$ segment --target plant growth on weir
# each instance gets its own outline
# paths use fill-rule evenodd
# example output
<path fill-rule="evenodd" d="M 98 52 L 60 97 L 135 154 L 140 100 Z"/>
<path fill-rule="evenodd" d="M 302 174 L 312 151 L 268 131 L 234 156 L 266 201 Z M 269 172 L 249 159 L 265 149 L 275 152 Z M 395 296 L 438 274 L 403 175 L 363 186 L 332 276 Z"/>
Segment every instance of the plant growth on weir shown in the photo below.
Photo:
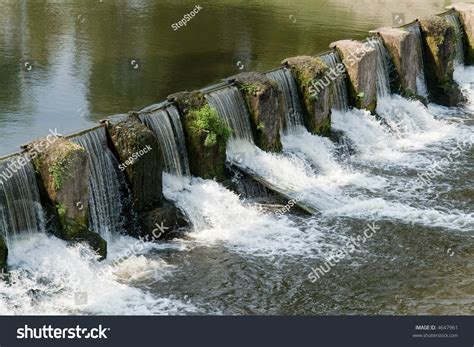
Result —
<path fill-rule="evenodd" d="M 207 147 L 212 147 L 216 145 L 218 141 L 218 137 L 224 138 L 224 142 L 227 142 L 231 134 L 231 130 L 227 127 L 225 123 L 219 116 L 217 110 L 216 110 L 208 105 L 206 105 L 198 109 L 190 111 L 190 113 L 193 117 L 193 121 L 191 125 L 195 132 L 200 132 L 202 131 L 208 134 L 207 135 L 204 144 Z"/>
<path fill-rule="evenodd" d="M 259 91 L 259 87 L 257 84 L 243 83 L 242 83 L 240 87 L 240 89 L 246 93 L 246 94 L 257 95 L 257 94 Z"/>

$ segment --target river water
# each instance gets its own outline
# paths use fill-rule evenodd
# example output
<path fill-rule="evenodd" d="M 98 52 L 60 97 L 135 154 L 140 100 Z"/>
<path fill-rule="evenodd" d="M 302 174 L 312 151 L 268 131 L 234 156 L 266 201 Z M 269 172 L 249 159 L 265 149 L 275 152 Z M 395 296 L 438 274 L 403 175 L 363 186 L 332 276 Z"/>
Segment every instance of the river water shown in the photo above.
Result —
<path fill-rule="evenodd" d="M 418 15 L 440 12 L 449 2 L 436 0 L 402 1 L 298 0 L 202 1 L 198 3 L 203 9 L 186 26 L 174 31 L 171 26 L 196 7 L 195 1 L 109 0 L 75 0 L 33 1 L 0 0 L 0 156 L 17 150 L 19 145 L 48 133 L 50 128 L 67 133 L 86 127 L 109 115 L 138 109 L 161 100 L 170 94 L 181 90 L 199 88 L 242 71 L 262 71 L 277 67 L 284 58 L 300 54 L 314 54 L 327 50 L 329 43 L 339 39 L 365 37 L 369 29 L 393 23 L 393 13 L 402 15 L 399 20 L 411 21 Z"/>
<path fill-rule="evenodd" d="M 0 314 L 291 314 L 474 314 L 474 229 L 473 212 L 474 160 L 474 94 L 470 88 L 474 78 L 474 68 L 456 67 L 456 78 L 470 99 L 466 107 L 449 109 L 432 104 L 427 108 L 394 95 L 381 98 L 377 109 L 384 123 L 362 111 L 333 111 L 332 127 L 344 134 L 345 145 L 301 131 L 282 136 L 283 154 L 270 154 L 259 151 L 253 144 L 234 141 L 227 153 L 249 153 L 243 163 L 283 189 L 294 193 L 319 211 L 310 217 L 293 209 L 280 215 L 259 200 L 243 198 L 214 181 L 165 175 L 165 195 L 186 212 L 194 227 L 173 240 L 152 244 L 117 235 L 110 238 L 108 260 L 99 263 L 87 247 L 67 245 L 62 241 L 38 232 L 10 243 L 10 283 L 0 282 Z M 395 13 L 410 21 L 415 15 L 440 12 L 446 1 L 392 2 L 344 1 L 234 1 L 202 2 L 203 10 L 186 27 L 174 32 L 170 26 L 196 5 L 190 2 L 110 1 L 19 2 L 1 0 L 1 42 L 5 61 L 0 64 L 0 135 L 1 152 L 11 152 L 18 144 L 56 127 L 69 132 L 110 114 L 122 112 L 156 102 L 171 92 L 199 87 L 243 70 L 267 70 L 289 55 L 321 53 L 335 39 L 366 37 L 367 30 L 383 25 L 391 25 Z M 346 254 L 316 281 L 311 281 L 312 268 L 326 267 L 330 256 L 339 250 Z M 428 181 L 419 178 L 429 168 L 437 168 Z M 123 262 L 113 263 L 130 249 L 134 253 Z M 369 239 L 360 238 L 372 228 Z M 31 59 L 32 70 L 23 64 Z"/>

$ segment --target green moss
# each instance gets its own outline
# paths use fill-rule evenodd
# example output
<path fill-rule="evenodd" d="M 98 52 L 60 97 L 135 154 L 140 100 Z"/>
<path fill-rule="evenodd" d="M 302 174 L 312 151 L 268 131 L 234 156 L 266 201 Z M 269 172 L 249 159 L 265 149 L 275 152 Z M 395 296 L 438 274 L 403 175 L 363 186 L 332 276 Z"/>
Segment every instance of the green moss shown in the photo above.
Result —
<path fill-rule="evenodd" d="M 431 17 L 420 21 L 421 26 L 423 33 L 425 51 L 424 58 L 424 66 L 425 66 L 428 91 L 430 100 L 444 106 L 455 106 L 464 100 L 453 78 L 454 66 L 454 61 L 456 52 L 455 47 L 457 40 L 454 27 L 446 19 L 438 17 Z"/>
<path fill-rule="evenodd" d="M 72 220 L 68 219 L 63 225 L 62 238 L 69 241 L 80 242 L 85 242 L 89 244 L 94 251 L 98 253 L 101 259 L 105 259 L 107 252 L 107 244 L 105 240 L 98 234 L 90 230 L 85 226 Z"/>
<path fill-rule="evenodd" d="M 249 117 L 252 135 L 256 145 L 264 151 L 276 152 L 281 151 L 281 143 L 279 133 L 281 125 L 281 118 L 283 115 L 283 99 L 277 83 L 269 79 L 261 73 L 252 72 L 240 74 L 236 76 L 236 83 L 243 95 L 249 113 Z"/>
<path fill-rule="evenodd" d="M 198 91 L 192 92 L 182 92 L 173 94 L 172 98 L 180 111 L 187 149 L 190 169 L 192 175 L 207 179 L 211 179 L 215 178 L 221 181 L 226 178 L 225 173 L 226 147 L 227 141 L 230 135 L 230 130 L 223 131 L 224 138 L 218 134 L 223 132 L 216 130 L 214 122 L 221 125 L 216 127 L 221 128 L 225 125 L 220 119 L 216 110 L 212 110 L 208 105 L 204 95 Z M 209 135 L 211 133 L 216 135 Z"/>
<path fill-rule="evenodd" d="M 322 123 L 318 126 L 316 127 L 315 132 L 320 135 L 327 136 L 329 136 L 331 132 L 331 118 L 329 117 L 325 119 L 324 119 Z"/>
<path fill-rule="evenodd" d="M 375 98 L 374 101 L 365 107 L 365 108 L 373 114 L 375 114 L 377 104 L 377 100 Z"/>
<path fill-rule="evenodd" d="M 203 132 L 207 134 L 204 143 L 205 147 L 214 147 L 218 142 L 218 138 L 221 138 L 226 144 L 231 134 L 231 130 L 227 127 L 225 123 L 219 116 L 217 110 L 208 105 L 206 105 L 200 108 L 192 110 L 189 112 L 192 119 L 191 127 L 196 134 Z"/>
<path fill-rule="evenodd" d="M 209 133 L 206 137 L 205 142 L 204 140 L 204 145 L 207 147 L 212 147 L 216 145 L 217 143 L 217 137 L 216 133 Z"/>
<path fill-rule="evenodd" d="M 247 94 L 256 95 L 257 95 L 260 90 L 260 86 L 256 84 L 242 83 L 239 87 L 241 91 L 242 91 Z"/>
<path fill-rule="evenodd" d="M 411 100 L 419 101 L 425 105 L 426 107 L 428 103 L 428 102 L 426 98 L 420 95 L 409 89 L 404 89 L 401 94 L 402 94 L 402 96 Z"/>
<path fill-rule="evenodd" d="M 85 149 L 73 143 L 69 142 L 65 142 L 63 146 L 58 150 L 56 155 L 51 159 L 52 164 L 50 166 L 48 170 L 53 180 L 53 185 L 55 190 L 61 189 L 63 182 L 68 176 L 70 172 L 70 165 L 72 164 L 71 157 L 76 151 L 80 151 L 84 152 Z"/>
<path fill-rule="evenodd" d="M 35 172 L 39 174 L 41 172 L 42 164 L 43 166 L 43 161 L 44 159 L 42 154 L 40 153 L 38 153 L 34 158 L 32 161 L 33 165 L 34 169 L 35 167 Z"/>
<path fill-rule="evenodd" d="M 304 119 L 306 128 L 313 134 L 322 134 L 328 132 L 328 123 L 330 128 L 330 107 L 327 107 L 326 102 L 330 102 L 333 85 L 329 84 L 327 87 L 323 79 L 329 70 L 328 66 L 324 63 L 322 59 L 318 57 L 313 57 L 303 56 L 288 59 L 286 62 L 290 67 L 301 93 L 303 99 L 304 111 Z"/>
<path fill-rule="evenodd" d="M 60 218 L 64 218 L 66 216 L 67 210 L 65 206 L 62 202 L 58 202 L 56 206 L 57 211 Z"/>

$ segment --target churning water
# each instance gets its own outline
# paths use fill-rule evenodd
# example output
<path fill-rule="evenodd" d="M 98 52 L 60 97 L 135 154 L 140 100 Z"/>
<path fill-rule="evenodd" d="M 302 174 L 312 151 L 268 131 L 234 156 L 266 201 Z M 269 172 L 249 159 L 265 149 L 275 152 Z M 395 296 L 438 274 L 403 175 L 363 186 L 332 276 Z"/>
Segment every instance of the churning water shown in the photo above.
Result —
<path fill-rule="evenodd" d="M 149 114 L 141 120 L 158 135 L 163 134 L 162 145 L 168 173 L 164 174 L 164 194 L 185 212 L 193 226 L 183 237 L 153 244 L 118 235 L 109 240 L 109 257 L 103 263 L 87 248 L 81 245 L 71 245 L 40 232 L 42 223 L 35 208 L 39 193 L 22 188 L 21 181 L 32 183 L 34 175 L 31 167 L 0 187 L 2 205 L 18 207 L 1 211 L 2 234 L 19 234 L 10 245 L 10 281 L 0 281 L 0 314 L 47 313 L 142 314 L 473 314 L 474 224 L 472 205 L 473 190 L 474 96 L 470 86 L 474 78 L 474 68 L 458 65 L 454 76 L 469 100 L 465 108 L 445 108 L 434 105 L 426 106 L 379 89 L 377 118 L 365 111 L 339 107 L 333 110 L 332 127 L 339 135 L 338 140 L 311 135 L 288 110 L 301 108 L 294 96 L 294 84 L 284 69 L 269 73 L 285 93 L 286 122 L 292 130 L 283 132 L 283 153 L 265 153 L 253 144 L 245 102 L 235 87 L 222 88 L 207 95 L 207 99 L 234 132 L 227 149 L 228 160 L 279 189 L 294 200 L 269 206 L 241 196 L 216 181 L 188 177 L 177 120 L 170 108 Z M 115 171 L 117 164 L 105 149 L 103 128 L 77 139 L 92 155 L 92 189 L 101 194 L 91 198 L 91 221 L 102 235 L 116 229 L 120 223 L 115 214 L 123 206 L 117 197 L 124 183 Z M 307 277 L 312 269 L 321 266 L 351 240 L 359 240 L 346 257 L 313 284 Z M 307 216 L 292 206 L 299 201 L 316 211 Z M 363 237 L 369 225 L 376 231 L 370 239 Z M 378 84 L 384 86 L 385 71 L 380 71 Z M 15 203 L 15 191 L 20 191 L 21 201 Z M 106 209 L 116 203 L 116 209 Z"/>
<path fill-rule="evenodd" d="M 106 130 L 102 127 L 77 137 L 72 140 L 84 147 L 90 156 L 89 175 L 89 185 L 90 199 L 89 218 L 91 230 L 97 231 L 105 240 L 110 241 L 113 235 L 117 234 L 124 231 L 124 198 L 120 188 L 125 188 L 125 175 L 120 171 L 118 162 L 107 145 Z"/>

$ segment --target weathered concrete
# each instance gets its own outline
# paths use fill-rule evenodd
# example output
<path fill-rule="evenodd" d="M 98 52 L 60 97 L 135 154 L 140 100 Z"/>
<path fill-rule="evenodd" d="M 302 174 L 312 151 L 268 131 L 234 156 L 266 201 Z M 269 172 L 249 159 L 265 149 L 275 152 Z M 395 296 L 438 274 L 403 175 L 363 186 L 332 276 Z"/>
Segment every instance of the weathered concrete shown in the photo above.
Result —
<path fill-rule="evenodd" d="M 460 20 L 463 26 L 465 34 L 464 38 L 465 42 L 464 41 L 466 55 L 465 60 L 465 64 L 474 64 L 474 4 L 469 4 L 459 3 L 447 7 L 448 9 L 452 9 L 456 10 L 459 14 Z"/>
<path fill-rule="evenodd" d="M 181 119 L 186 142 L 191 174 L 197 176 L 208 179 L 216 179 L 221 181 L 225 179 L 226 145 L 230 135 L 230 130 L 220 118 L 216 110 L 210 107 L 202 93 L 198 91 L 191 92 L 181 92 L 169 96 L 168 100 L 175 102 L 181 114 Z"/>
<path fill-rule="evenodd" d="M 376 50 L 368 43 L 364 43 L 359 41 L 349 40 L 341 40 L 330 44 L 330 47 L 337 49 L 344 63 L 348 75 L 349 95 L 350 104 L 360 109 L 366 109 L 372 112 L 375 112 L 377 102 L 376 91 L 376 80 L 377 58 Z"/>
<path fill-rule="evenodd" d="M 31 153 L 33 164 L 49 200 L 55 208 L 55 213 L 57 214 L 61 230 L 58 236 L 66 240 L 73 241 L 87 241 L 102 258 L 105 258 L 107 249 L 105 241 L 96 233 L 88 229 L 88 215 L 89 201 L 88 178 L 86 174 L 88 171 L 89 157 L 84 148 L 72 142 L 65 139 L 59 139 L 40 154 L 36 152 Z M 36 143 L 32 143 L 28 148 L 33 148 Z"/>
<path fill-rule="evenodd" d="M 453 78 L 454 67 L 455 33 L 454 29 L 446 19 L 436 16 L 419 19 L 420 27 L 422 32 L 425 74 L 429 93 L 430 100 L 436 103 L 446 106 L 455 106 L 462 102 L 463 98 L 458 86 L 455 82 Z"/>
<path fill-rule="evenodd" d="M 136 113 L 131 113 L 126 119 L 117 122 L 107 121 L 106 126 L 114 149 L 118 156 L 121 163 L 119 169 L 125 172 L 129 182 L 134 209 L 138 213 L 149 211 L 161 205 L 163 200 L 162 185 L 162 178 L 163 164 L 161 148 L 153 132 L 140 122 Z"/>
<path fill-rule="evenodd" d="M 256 145 L 265 151 L 278 152 L 282 150 L 282 145 L 280 139 L 280 131 L 284 117 L 283 96 L 277 85 L 263 74 L 254 72 L 247 72 L 231 77 L 236 83 L 243 95 L 250 112 L 250 119 Z"/>
<path fill-rule="evenodd" d="M 416 94 L 417 90 L 416 82 L 416 78 L 420 71 L 419 72 L 420 67 L 418 62 L 422 59 L 419 55 L 417 47 L 417 38 L 413 33 L 400 29 L 387 27 L 383 27 L 370 32 L 371 33 L 377 33 L 382 39 L 392 59 L 399 77 L 400 86 L 402 94 L 407 95 L 411 95 Z"/>
<path fill-rule="evenodd" d="M 308 56 L 297 56 L 285 59 L 282 63 L 290 69 L 295 78 L 304 102 L 304 119 L 306 127 L 312 134 L 329 135 L 331 127 L 331 115 L 333 84 L 327 75 L 329 71 L 328 67 L 320 58 Z"/>

